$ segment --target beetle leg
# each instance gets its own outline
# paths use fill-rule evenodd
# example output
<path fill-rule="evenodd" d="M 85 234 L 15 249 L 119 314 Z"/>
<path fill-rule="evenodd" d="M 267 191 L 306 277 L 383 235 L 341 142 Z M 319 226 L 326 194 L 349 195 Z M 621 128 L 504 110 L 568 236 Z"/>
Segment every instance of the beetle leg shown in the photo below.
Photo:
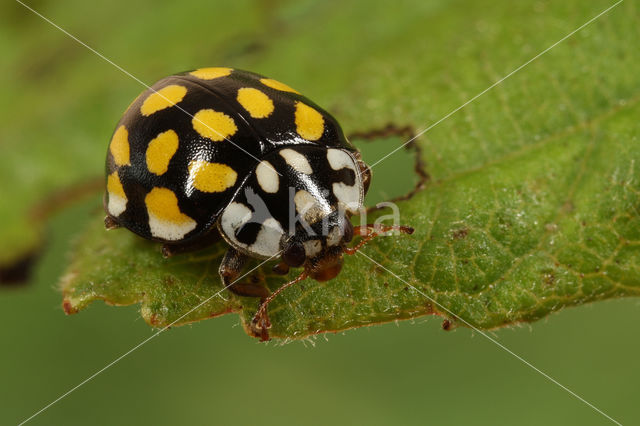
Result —
<path fill-rule="evenodd" d="M 236 282 L 243 268 L 249 257 L 242 254 L 233 248 L 229 248 L 222 261 L 219 268 L 219 273 L 222 279 L 224 286 L 237 295 L 247 297 L 256 297 L 265 298 L 269 296 L 269 291 L 265 286 L 252 283 L 246 283 Z"/>
<path fill-rule="evenodd" d="M 238 282 L 241 272 L 249 257 L 232 248 L 229 248 L 220 264 L 219 271 L 223 284 L 226 288 L 238 296 L 247 297 L 259 297 L 261 305 L 267 300 L 270 294 L 268 289 L 265 286 L 252 283 L 248 283 Z M 260 337 L 262 341 L 269 340 L 268 331 L 270 324 L 266 309 L 259 321 L 252 321 L 251 329 L 255 337 Z"/>
<path fill-rule="evenodd" d="M 272 267 L 273 272 L 279 275 L 286 275 L 289 271 L 290 267 L 284 262 L 280 262 L 275 265 Z"/>
<path fill-rule="evenodd" d="M 267 327 L 270 327 L 267 310 L 269 303 L 279 294 L 288 287 L 297 283 L 307 278 L 308 275 L 306 270 L 293 280 L 286 283 L 279 287 L 277 290 L 261 301 L 259 308 L 252 320 L 252 329 L 261 333 L 261 341 L 269 341 L 268 330 L 264 328 L 266 323 Z"/>
<path fill-rule="evenodd" d="M 109 215 L 107 215 L 104 220 L 105 228 L 108 230 L 116 229 L 120 227 L 119 223 L 116 220 L 113 216 Z"/>
<path fill-rule="evenodd" d="M 368 224 L 354 227 L 354 235 L 358 235 L 362 237 L 361 241 L 353 247 L 345 247 L 344 252 L 349 255 L 353 255 L 363 247 L 368 242 L 380 234 L 394 230 L 407 234 L 411 234 L 415 231 L 412 227 L 400 225 L 392 225 L 394 226 L 375 224 Z"/>

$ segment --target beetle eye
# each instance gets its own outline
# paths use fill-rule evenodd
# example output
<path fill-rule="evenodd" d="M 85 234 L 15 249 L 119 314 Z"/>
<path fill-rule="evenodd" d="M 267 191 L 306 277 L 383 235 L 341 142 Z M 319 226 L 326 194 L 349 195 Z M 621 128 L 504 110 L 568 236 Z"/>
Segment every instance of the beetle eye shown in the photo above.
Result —
<path fill-rule="evenodd" d="M 298 267 L 302 265 L 306 259 L 306 255 L 304 247 L 302 244 L 296 241 L 297 242 L 290 243 L 284 251 L 282 255 L 282 260 L 288 265 L 292 267 Z"/>

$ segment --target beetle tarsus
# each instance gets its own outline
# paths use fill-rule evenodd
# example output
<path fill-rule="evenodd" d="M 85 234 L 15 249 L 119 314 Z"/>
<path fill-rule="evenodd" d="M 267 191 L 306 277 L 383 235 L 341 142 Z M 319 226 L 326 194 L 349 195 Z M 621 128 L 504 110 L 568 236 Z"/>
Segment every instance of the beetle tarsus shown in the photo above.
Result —
<path fill-rule="evenodd" d="M 258 318 L 258 313 L 253 317 L 250 328 L 252 332 L 255 337 L 260 337 L 260 342 L 265 342 L 270 340 L 269 334 L 269 330 L 271 327 L 271 325 L 266 308 L 262 312 Z M 260 308 L 265 301 L 265 299 L 261 299 Z"/>

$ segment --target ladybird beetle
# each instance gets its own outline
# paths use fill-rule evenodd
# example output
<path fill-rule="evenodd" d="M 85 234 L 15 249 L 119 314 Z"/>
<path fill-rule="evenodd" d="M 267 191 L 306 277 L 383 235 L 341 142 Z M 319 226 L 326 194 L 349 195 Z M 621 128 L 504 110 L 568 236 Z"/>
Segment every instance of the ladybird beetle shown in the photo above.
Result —
<path fill-rule="evenodd" d="M 221 263 L 219 273 L 226 288 L 239 295 L 261 297 L 261 304 L 251 323 L 251 332 L 263 340 L 269 340 L 268 303 L 283 289 L 308 277 L 322 282 L 336 277 L 340 271 L 344 254 L 353 254 L 366 242 L 380 233 L 395 229 L 409 234 L 414 230 L 403 226 L 351 226 L 350 217 L 360 211 L 372 174 L 356 149 L 348 142 L 336 120 L 328 113 L 287 85 L 254 73 L 230 68 L 212 67 L 170 76 L 159 81 L 133 101 L 117 125 L 109 145 L 106 162 L 105 225 L 107 229 L 125 227 L 141 237 L 163 243 L 163 256 L 205 247 L 223 238 L 230 246 Z M 284 275 L 292 267 L 303 267 L 303 273 L 271 294 L 266 287 L 253 283 L 236 282 L 248 258 L 281 259 L 273 270 Z M 358 234 L 363 239 L 354 248 L 346 245 Z"/>

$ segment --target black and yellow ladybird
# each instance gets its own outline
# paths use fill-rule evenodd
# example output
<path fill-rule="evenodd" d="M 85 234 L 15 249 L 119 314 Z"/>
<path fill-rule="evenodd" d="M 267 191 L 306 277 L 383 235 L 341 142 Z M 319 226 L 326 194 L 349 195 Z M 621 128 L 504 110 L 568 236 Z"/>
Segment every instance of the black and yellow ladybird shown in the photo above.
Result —
<path fill-rule="evenodd" d="M 349 217 L 361 210 L 371 177 L 370 171 L 355 148 L 348 142 L 336 120 L 328 113 L 287 85 L 251 72 L 214 66 L 163 78 L 135 99 L 117 125 L 109 146 L 106 163 L 105 226 L 109 229 L 124 227 L 144 238 L 162 242 L 165 256 L 210 245 L 222 237 L 230 246 L 218 270 L 226 288 L 240 295 L 261 297 L 262 303 L 252 322 L 252 332 L 267 341 L 269 322 L 266 308 L 270 300 L 285 287 L 308 277 L 321 281 L 333 279 L 341 270 L 343 254 L 353 254 L 365 241 L 392 227 L 352 226 Z M 270 295 L 265 286 L 236 282 L 246 261 L 250 258 L 280 258 L 274 270 L 285 274 L 290 267 L 304 267 L 300 276 Z M 363 236 L 357 247 L 347 247 L 354 234 Z M 412 232 L 408 227 L 393 227 L 405 232 Z"/>

